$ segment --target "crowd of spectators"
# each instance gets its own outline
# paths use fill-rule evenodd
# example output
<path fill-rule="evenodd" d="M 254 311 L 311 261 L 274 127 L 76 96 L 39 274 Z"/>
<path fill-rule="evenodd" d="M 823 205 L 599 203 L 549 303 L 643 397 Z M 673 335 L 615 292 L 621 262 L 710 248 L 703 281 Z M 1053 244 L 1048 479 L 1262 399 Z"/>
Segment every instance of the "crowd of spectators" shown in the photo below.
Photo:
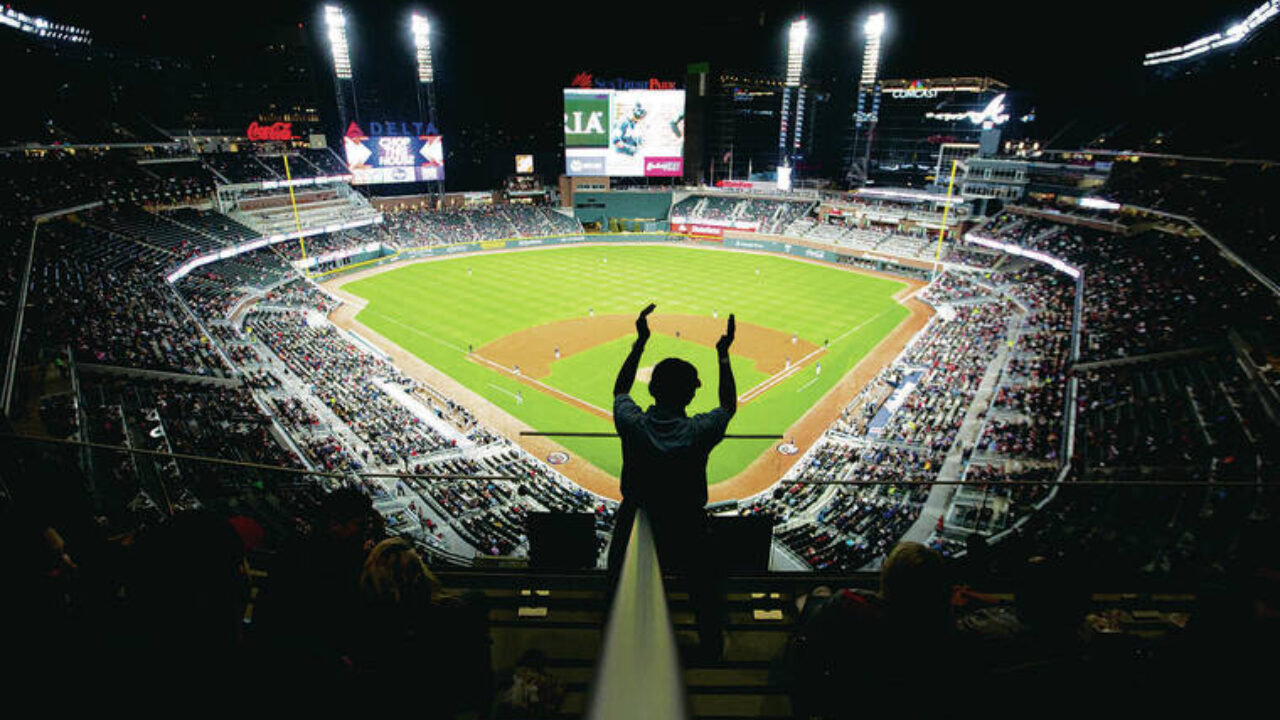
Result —
<path fill-rule="evenodd" d="M 880 434 L 881 438 L 928 448 L 935 452 L 945 452 L 952 444 L 974 396 L 998 348 L 1007 337 L 1012 308 L 1005 300 L 980 304 L 959 306 L 951 319 L 938 315 L 928 330 L 907 348 L 900 361 L 907 368 L 919 369 L 921 373 L 914 389 L 888 420 Z"/>
<path fill-rule="evenodd" d="M 924 452 L 896 447 L 872 445 L 846 448 L 843 463 L 815 468 L 817 477 L 836 477 L 850 485 L 838 485 L 813 515 L 796 516 L 775 528 L 775 536 L 815 571 L 853 572 L 882 557 L 915 522 L 929 493 L 930 481 L 936 474 L 940 458 Z M 796 479 L 810 482 L 807 467 Z M 858 485 L 863 482 L 889 483 L 893 484 Z"/>
<path fill-rule="evenodd" d="M 0 154 L 0 214 L 28 217 L 39 213 L 98 202 L 109 204 L 160 205 L 173 204 L 206 196 L 213 186 L 207 173 L 185 167 L 191 163 L 177 163 L 182 169 L 137 163 L 151 155 L 144 150 L 68 148 L 33 151 L 9 150 Z"/>
<path fill-rule="evenodd" d="M 262 296 L 271 289 L 284 283 L 288 277 L 296 274 L 272 248 L 267 247 L 197 268 L 172 285 L 185 299 L 194 312 L 206 319 L 221 319 L 248 298 Z"/>
<path fill-rule="evenodd" d="M 380 237 L 386 244 L 403 248 L 526 237 L 538 237 L 579 234 L 583 230 L 577 220 L 548 208 L 539 206 L 510 204 L 506 205 L 484 205 L 464 210 L 427 210 L 416 208 L 393 210 L 384 209 L 384 221 L 379 230 Z"/>
<path fill-rule="evenodd" d="M 387 362 L 354 345 L 331 325 L 311 326 L 301 311 L 283 312 L 252 312 L 245 320 L 245 331 L 266 345 L 297 376 L 311 386 L 311 391 L 366 443 L 378 461 L 385 464 L 408 463 L 415 457 L 453 446 L 452 441 L 446 439 L 388 394 L 384 385 L 412 387 L 414 383 Z"/>
<path fill-rule="evenodd" d="M 1205 239 L 1151 230 L 1129 235 L 1057 224 L 1007 212 L 1008 221 L 994 228 L 1001 239 L 1049 254 L 1081 269 L 1084 277 L 1082 362 L 1155 353 L 1223 342 L 1228 329 L 1274 328 L 1277 321 L 1277 300 L 1254 279 L 1230 263 Z M 1032 226 L 1036 232 L 1022 230 Z"/>
<path fill-rule="evenodd" d="M 271 305 L 311 309 L 326 314 L 336 308 L 341 302 L 319 289 L 315 284 L 304 279 L 297 279 L 276 286 L 263 295 L 262 302 Z"/>
<path fill-rule="evenodd" d="M 408 684 L 429 694 L 433 717 L 489 717 L 493 692 L 487 605 L 480 596 L 446 591 L 409 542 L 387 537 L 369 498 L 360 489 L 342 488 L 316 496 L 307 527 L 284 538 L 275 537 L 257 518 L 233 508 L 180 509 L 140 527 L 103 526 L 101 517 L 54 502 L 0 500 L 9 585 L 3 603 L 5 645 L 35 664 L 10 676 L 33 696 L 67 682 L 87 692 L 117 692 L 146 676 L 153 698 L 178 701 L 194 683 L 231 688 L 248 674 L 274 678 L 258 698 L 296 699 L 297 687 L 324 683 L 326 697 Z"/>
<path fill-rule="evenodd" d="M 224 465 L 194 460 L 167 460 L 102 451 L 96 453 L 96 461 L 102 463 L 100 496 L 109 499 L 102 509 L 113 514 L 134 514 L 129 505 L 143 496 L 145 507 L 175 509 L 218 508 L 252 515 L 276 537 L 285 537 L 304 526 L 324 486 L 311 478 L 286 472 L 303 468 L 297 457 L 282 447 L 271 432 L 269 421 L 246 388 L 192 381 L 160 381 L 91 373 L 81 380 L 89 438 L 96 442 L 161 452 L 210 457 L 286 470 L 241 467 L 230 473 Z"/>
<path fill-rule="evenodd" d="M 921 292 L 920 299 L 933 305 L 944 304 L 953 304 L 990 299 L 993 294 L 991 290 L 979 284 L 977 279 L 968 273 L 952 272 L 945 272 L 936 278 Z"/>
<path fill-rule="evenodd" d="M 187 314 L 174 292 L 142 264 L 117 268 L 105 267 L 93 257 L 97 236 L 79 226 L 63 222 L 46 235 L 39 264 L 34 269 L 29 301 L 35 311 L 29 313 L 28 337 L 35 341 L 23 351 L 30 352 L 39 347 L 56 348 L 70 345 L 81 362 L 170 371 L 201 375 L 227 375 L 229 369 Z"/>
<path fill-rule="evenodd" d="M 719 195 L 691 195 L 674 204 L 671 210 L 672 219 L 681 222 L 739 223 L 752 230 L 765 233 L 779 233 L 807 213 L 814 203 L 810 201 L 801 201 Z"/>
<path fill-rule="evenodd" d="M 1231 249 L 1253 263 L 1273 280 L 1280 278 L 1280 228 L 1273 200 L 1280 187 L 1280 179 L 1270 164 L 1186 161 L 1166 164 L 1153 161 L 1118 163 L 1113 167 L 1106 189 L 1107 195 L 1118 202 L 1191 218 Z"/>
<path fill-rule="evenodd" d="M 1112 474 L 1123 468 L 1153 467 L 1171 474 L 1253 479 L 1262 459 L 1267 467 L 1275 461 L 1262 441 L 1270 424 L 1238 361 L 1230 355 L 1209 354 L 1201 357 L 1130 366 L 1095 368 L 1079 374 L 1077 448 L 1085 477 Z"/>
<path fill-rule="evenodd" d="M 490 554 L 507 554 L 524 543 L 524 513 L 531 510 L 571 513 L 592 513 L 596 518 L 598 554 L 604 550 L 613 525 L 616 503 L 601 498 L 580 488 L 520 449 L 493 437 L 493 444 L 478 453 L 466 454 L 416 463 L 412 468 L 412 474 L 509 477 L 514 480 L 438 480 L 406 478 L 408 485 L 425 500 L 432 502 L 463 536 L 474 542 L 477 548 Z M 503 525 L 499 532 L 488 532 L 482 523 L 472 522 L 473 516 L 486 513 Z"/>

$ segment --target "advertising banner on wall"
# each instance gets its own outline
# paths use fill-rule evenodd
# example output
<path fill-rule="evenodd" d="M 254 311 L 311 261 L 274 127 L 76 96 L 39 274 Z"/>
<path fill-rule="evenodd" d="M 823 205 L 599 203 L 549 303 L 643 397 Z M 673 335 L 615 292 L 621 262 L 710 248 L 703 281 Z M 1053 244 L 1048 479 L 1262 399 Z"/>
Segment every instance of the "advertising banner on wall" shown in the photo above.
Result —
<path fill-rule="evenodd" d="M 684 90 L 564 89 L 564 119 L 566 174 L 571 176 L 656 177 L 679 177 L 683 175 L 684 111 Z"/>
<path fill-rule="evenodd" d="M 689 235 L 702 238 L 714 238 L 718 239 L 723 237 L 724 228 L 718 226 L 695 223 L 673 223 L 671 226 L 672 231 L 676 233 Z"/>

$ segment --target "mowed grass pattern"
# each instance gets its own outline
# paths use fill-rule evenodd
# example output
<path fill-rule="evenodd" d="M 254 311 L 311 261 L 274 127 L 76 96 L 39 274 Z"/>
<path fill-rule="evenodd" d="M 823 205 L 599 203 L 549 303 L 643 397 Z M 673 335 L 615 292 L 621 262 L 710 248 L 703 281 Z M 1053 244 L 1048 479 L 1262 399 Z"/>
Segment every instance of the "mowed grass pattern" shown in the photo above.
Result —
<path fill-rule="evenodd" d="M 475 255 L 408 265 L 345 285 L 346 290 L 369 301 L 356 319 L 537 429 L 555 431 L 612 431 L 611 423 L 465 358 L 467 350 L 520 330 L 589 313 L 634 315 L 650 301 L 658 304 L 657 312 L 703 315 L 736 313 L 739 320 L 794 334 L 818 346 L 829 340 L 830 348 L 821 357 L 822 373 L 807 367 L 740 408 L 729 430 L 736 433 L 782 433 L 910 313 L 890 297 L 904 287 L 904 283 L 780 257 L 686 247 L 590 246 Z M 630 346 L 631 338 L 605 344 L 553 364 L 547 383 L 609 411 L 613 379 Z M 702 410 L 715 404 L 717 371 L 713 349 L 659 335 L 649 345 L 642 367 L 674 353 L 698 365 L 703 386 L 693 406 Z M 738 473 L 775 443 L 731 440 L 723 442 L 712 455 L 707 477 L 712 485 Z M 617 440 L 567 438 L 560 441 L 569 450 L 615 476 L 622 470 Z M 740 394 L 765 377 L 749 359 L 734 357 Z M 645 387 L 638 383 L 632 395 L 644 407 L 651 402 Z"/>

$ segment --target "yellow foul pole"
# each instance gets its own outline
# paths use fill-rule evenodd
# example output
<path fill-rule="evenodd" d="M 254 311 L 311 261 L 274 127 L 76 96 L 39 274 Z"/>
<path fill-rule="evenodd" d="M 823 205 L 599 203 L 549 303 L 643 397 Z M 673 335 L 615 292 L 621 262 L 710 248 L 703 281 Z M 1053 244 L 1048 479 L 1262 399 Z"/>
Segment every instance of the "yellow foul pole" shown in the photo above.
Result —
<path fill-rule="evenodd" d="M 285 167 L 288 190 L 297 231 L 301 234 L 302 230 L 294 192 L 289 164 L 287 157 L 287 153 L 282 153 L 283 162 Z M 300 246 L 302 260 L 306 261 L 305 242 L 301 236 L 298 238 Z"/>
<path fill-rule="evenodd" d="M 953 159 L 951 166 L 950 178 L 946 197 L 947 201 L 944 206 L 944 210 L 941 227 L 939 231 L 938 241 L 935 253 L 935 258 L 933 272 L 933 278 L 937 277 L 943 240 L 946 232 L 946 222 L 949 214 L 950 202 L 949 202 L 953 195 L 954 182 L 958 165 L 958 160 Z"/>

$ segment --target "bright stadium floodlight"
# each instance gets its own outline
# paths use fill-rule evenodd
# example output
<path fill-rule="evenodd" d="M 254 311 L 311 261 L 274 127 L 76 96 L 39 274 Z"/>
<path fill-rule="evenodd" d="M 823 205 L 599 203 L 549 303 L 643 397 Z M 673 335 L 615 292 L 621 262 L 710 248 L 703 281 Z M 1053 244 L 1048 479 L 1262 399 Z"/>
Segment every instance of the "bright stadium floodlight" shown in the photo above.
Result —
<path fill-rule="evenodd" d="M 803 72 L 804 54 L 808 33 L 807 19 L 802 18 L 792 23 L 789 30 L 788 57 L 786 79 L 786 86 L 791 87 L 796 87 L 800 85 L 801 77 Z"/>
<path fill-rule="evenodd" d="M 885 28 L 885 14 L 881 12 L 872 15 L 868 18 L 863 28 L 863 32 L 866 40 L 860 84 L 866 86 L 874 85 L 878 76 L 878 64 L 882 38 Z"/>
<path fill-rule="evenodd" d="M 1254 9 L 1245 20 L 1231 25 L 1224 31 L 1204 36 L 1185 45 L 1148 53 L 1144 57 L 1143 66 L 1150 66 L 1185 60 L 1230 45 L 1239 43 L 1280 14 L 1280 0 L 1268 0 Z"/>
<path fill-rule="evenodd" d="M 413 35 L 418 71 L 418 78 L 420 83 L 429 83 L 434 81 L 434 73 L 431 59 L 430 36 L 430 23 L 427 18 L 414 12 L 411 18 L 411 31 Z"/>
<path fill-rule="evenodd" d="M 5 5 L 0 11 L 0 24 L 25 33 L 31 34 L 44 39 L 64 42 L 90 44 L 92 40 L 88 30 L 50 21 L 42 17 L 28 15 L 15 9 L 9 5 Z"/>
<path fill-rule="evenodd" d="M 346 23 L 344 13 L 340 7 L 328 5 L 324 8 L 325 16 L 325 21 L 328 28 L 328 38 L 330 42 L 335 74 L 338 79 L 352 79 L 352 74 L 348 42 L 345 27 Z"/>

